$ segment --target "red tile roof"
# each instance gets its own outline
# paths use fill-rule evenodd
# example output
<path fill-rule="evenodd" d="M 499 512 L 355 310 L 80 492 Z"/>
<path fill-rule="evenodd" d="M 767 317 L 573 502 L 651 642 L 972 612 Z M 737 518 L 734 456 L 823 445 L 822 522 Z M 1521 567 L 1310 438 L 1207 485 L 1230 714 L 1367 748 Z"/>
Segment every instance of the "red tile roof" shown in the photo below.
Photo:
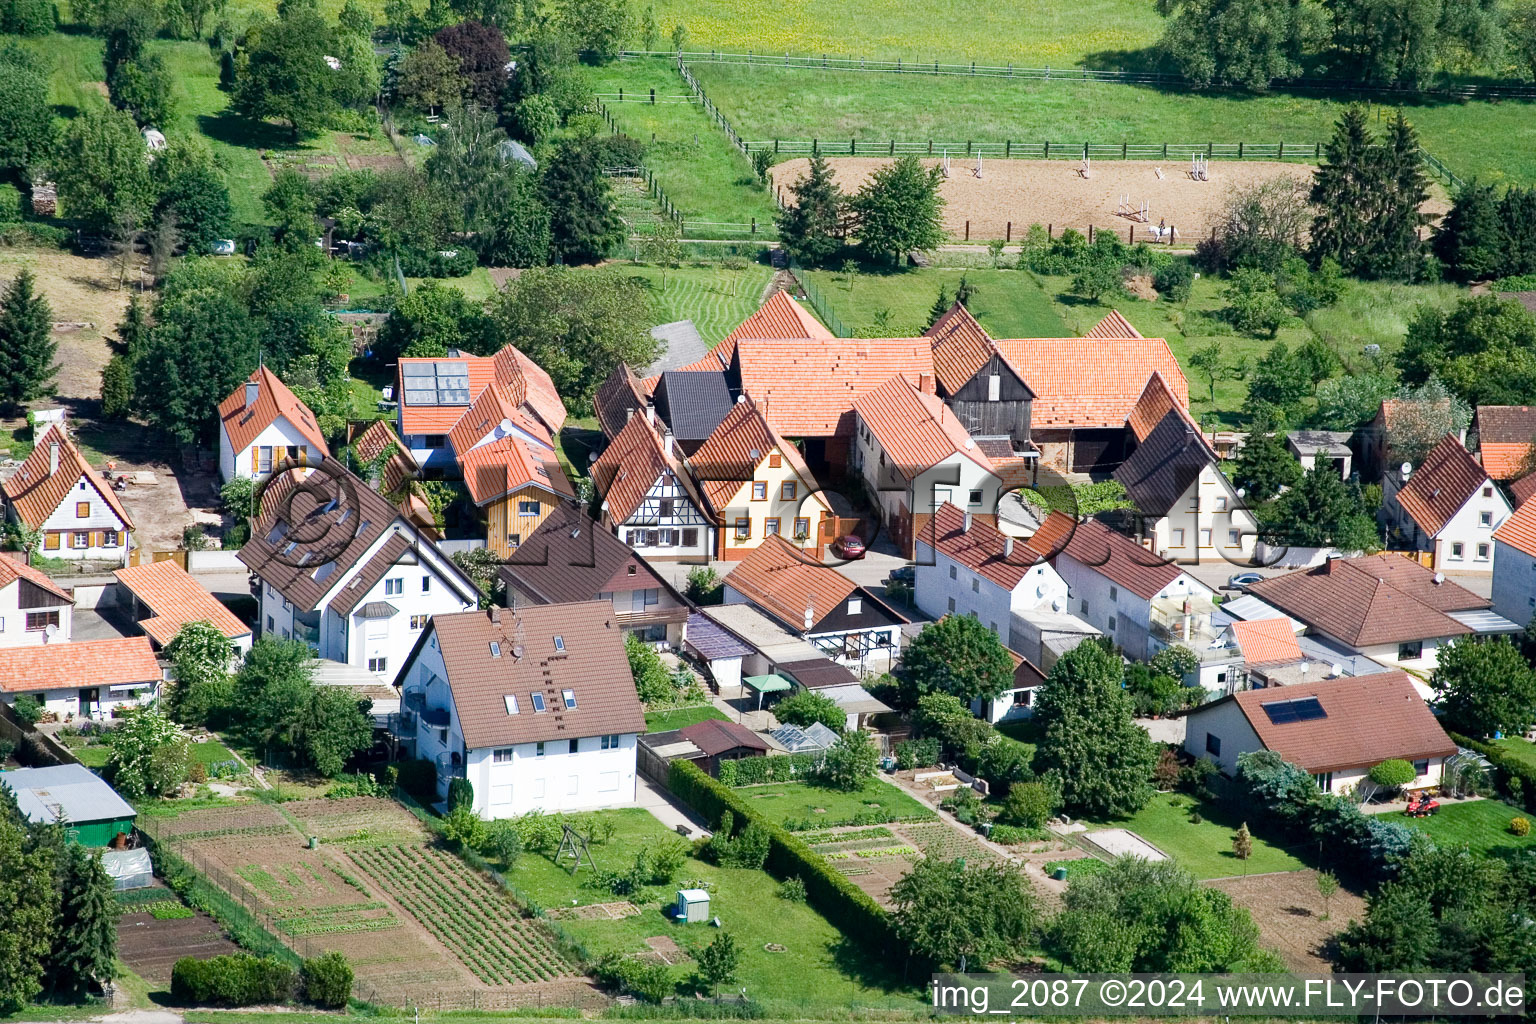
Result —
<path fill-rule="evenodd" d="M 1189 407 L 1188 382 L 1164 339 L 1017 339 L 997 341 L 998 349 L 1037 398 L 1032 402 L 1031 427 L 1048 429 L 1121 428 L 1142 395 L 1152 374 L 1158 371 L 1181 406 Z"/>
<path fill-rule="evenodd" d="M 773 431 L 754 402 L 746 397 L 738 402 L 705 442 L 685 462 L 716 514 L 721 515 L 772 452 L 778 452 L 802 482 L 796 492 L 804 495 L 815 494 L 820 489 L 796 446 Z"/>
<path fill-rule="evenodd" d="M 993 339 L 961 303 L 956 303 L 924 333 L 932 341 L 934 370 L 938 383 L 950 394 L 957 392 L 990 360 L 996 349 Z"/>
<path fill-rule="evenodd" d="M 553 432 L 559 432 L 567 414 L 548 374 L 510 344 L 493 356 L 485 357 L 464 354 L 448 357 L 402 357 L 397 364 L 397 397 L 400 401 L 401 427 L 404 434 L 448 434 L 465 414 L 469 405 L 405 404 L 404 368 L 409 365 L 430 365 L 447 361 L 465 363 L 471 402 L 479 397 L 486 386 L 495 381 L 505 385 L 514 405 L 526 405 Z"/>
<path fill-rule="evenodd" d="M 1088 338 L 1103 339 L 1139 339 L 1143 337 L 1117 310 L 1112 310 L 1091 329 L 1084 336 Z"/>
<path fill-rule="evenodd" d="M 472 449 L 461 456 L 459 462 L 465 482 L 476 505 L 483 506 L 526 486 L 535 486 L 559 497 L 574 497 L 574 491 L 553 450 L 514 436 L 508 436 Z"/>
<path fill-rule="evenodd" d="M 1517 508 L 1525 504 L 1532 496 L 1536 496 L 1536 472 L 1532 472 L 1510 484 L 1509 488 L 1514 504 Z"/>
<path fill-rule="evenodd" d="M 1526 554 L 1536 558 L 1536 503 L 1524 502 L 1492 534 L 1494 540 L 1508 545 Z"/>
<path fill-rule="evenodd" d="M 1169 412 L 1174 412 L 1190 426 L 1205 446 L 1210 448 L 1196 422 L 1188 414 L 1186 404 L 1182 405 L 1159 370 L 1149 378 L 1143 391 L 1127 417 L 1127 422 L 1138 442 L 1145 442 L 1147 438 Z"/>
<path fill-rule="evenodd" d="M 1277 664 L 1301 661 L 1303 657 L 1289 618 L 1281 617 L 1268 619 L 1234 621 L 1231 628 L 1247 664 L 1254 665 Z"/>
<path fill-rule="evenodd" d="M 1053 511 L 1031 540 L 1032 545 L 1038 549 L 1053 548 L 1068 527 L 1071 531 L 1061 552 L 1145 600 L 1150 600 L 1185 573 L 1182 569 L 1139 545 L 1129 538 L 1092 519 L 1081 521 L 1071 527 L 1071 517 Z"/>
<path fill-rule="evenodd" d="M 1250 584 L 1248 591 L 1286 614 L 1354 647 L 1361 647 L 1467 634 L 1472 630 L 1445 613 L 1488 608 L 1490 602 L 1445 579 L 1435 584 L 1435 573 L 1400 555 L 1384 553 L 1350 559 L 1334 559 L 1316 567 Z"/>
<path fill-rule="evenodd" d="M 682 369 L 720 369 L 730 365 L 739 341 L 744 338 L 769 339 L 832 339 L 834 335 L 786 291 L 780 290 L 773 294 L 703 359 Z"/>
<path fill-rule="evenodd" d="M 163 677 L 147 636 L 125 638 L 48 644 L 0 649 L 0 690 L 11 692 L 33 692 L 80 687 L 103 687 L 131 683 L 157 684 Z"/>
<path fill-rule="evenodd" d="M 497 381 L 505 383 L 516 392 L 520 385 L 522 394 L 520 401 L 526 404 L 551 432 L 558 434 L 565 424 L 567 413 L 553 380 L 543 368 L 514 346 L 507 345 L 492 357 Z"/>
<path fill-rule="evenodd" d="M 492 433 L 506 420 L 538 440 L 546 447 L 552 447 L 554 442 L 552 433 L 527 405 L 520 403 L 514 398 L 511 387 L 493 380 L 484 389 L 458 421 L 448 435 L 456 457 L 460 458 L 475 445 Z"/>
<path fill-rule="evenodd" d="M 608 517 L 613 525 L 623 523 L 631 517 L 660 477 L 667 473 L 680 484 L 701 513 L 708 515 L 708 507 L 677 456 L 665 454 L 662 440 L 645 415 L 635 415 L 591 467 L 592 478 L 604 500 Z"/>
<path fill-rule="evenodd" d="M 428 503 L 422 496 L 406 487 L 407 481 L 414 479 L 418 472 L 418 466 L 388 421 L 375 420 L 351 442 L 359 460 L 366 463 L 378 457 L 388 448 L 394 450 L 383 465 L 381 479 L 368 481 L 382 493 L 394 498 L 401 514 L 436 540 L 438 536 L 434 516 Z"/>
<path fill-rule="evenodd" d="M 1474 427 L 1477 434 L 1482 465 L 1490 477 L 1496 480 L 1508 480 L 1517 476 L 1529 456 L 1533 441 L 1536 437 L 1536 406 L 1479 406 L 1474 417 Z"/>
<path fill-rule="evenodd" d="M 811 608 L 813 624 L 834 611 L 839 604 L 853 596 L 884 609 L 883 604 L 836 569 L 817 562 L 795 548 L 782 535 L 773 535 L 766 538 L 732 569 L 723 582 L 796 631 L 803 629 L 807 608 Z M 903 621 L 901 617 L 891 612 L 896 621 Z"/>
<path fill-rule="evenodd" d="M 1048 560 L 1052 553 L 1049 549 L 1042 551 L 1036 549 L 1029 540 L 1014 540 L 980 519 L 973 517 L 969 530 L 965 529 L 965 513 L 954 504 L 946 502 L 937 511 L 917 539 L 932 546 L 937 551 L 983 576 L 1006 591 L 1012 592 L 1034 567 Z"/>
<path fill-rule="evenodd" d="M 789 438 L 847 436 L 853 432 L 853 402 L 899 374 L 916 385 L 922 376 L 933 374 L 932 349 L 928 339 L 853 339 L 828 337 L 819 339 L 740 339 L 736 353 L 742 390 L 753 398 L 777 432 Z"/>
<path fill-rule="evenodd" d="M 1484 469 L 1453 435 L 1448 434 L 1435 446 L 1396 494 L 1396 500 L 1417 525 L 1429 536 L 1434 537 L 1445 525 L 1489 480 Z"/>
<path fill-rule="evenodd" d="M 757 734 L 743 726 L 733 722 L 716 720 L 708 720 L 683 728 L 680 732 L 690 742 L 708 756 L 712 756 L 741 747 L 764 751 L 769 749 L 768 744 Z"/>
<path fill-rule="evenodd" d="M 0 552 L 0 588 L 6 587 L 20 579 L 24 579 L 59 598 L 63 601 L 71 604 L 75 601 L 69 591 L 62 588 L 41 570 L 27 564 L 21 560 L 25 555 L 21 553 Z"/>
<path fill-rule="evenodd" d="M 77 483 L 83 477 L 97 496 L 106 503 L 127 530 L 135 529 L 132 520 L 111 487 L 102 487 L 100 479 L 59 425 L 49 425 L 19 469 L 0 488 L 22 521 L 31 529 L 40 529 L 49 517 L 75 490 Z M 59 444 L 58 472 L 50 474 L 51 445 Z"/>
<path fill-rule="evenodd" d="M 139 602 L 153 612 L 153 616 L 139 621 L 138 625 L 157 645 L 164 646 L 188 623 L 203 621 L 210 623 L 228 638 L 247 636 L 253 631 L 174 561 L 163 560 L 113 571 L 121 587 L 127 588 Z"/>
<path fill-rule="evenodd" d="M 237 456 L 254 442 L 260 434 L 281 416 L 307 441 L 325 455 L 330 453 L 313 413 L 267 366 L 261 365 L 248 379 L 257 384 L 257 398 L 250 408 L 246 406 L 246 384 L 241 384 L 219 404 L 220 423 Z"/>
<path fill-rule="evenodd" d="M 1372 767 L 1387 759 L 1413 760 L 1452 756 L 1457 750 L 1404 671 L 1392 671 L 1361 676 L 1239 692 L 1226 699 L 1235 702 L 1266 748 L 1310 773 Z M 1263 706 L 1315 697 L 1325 713 L 1324 717 L 1276 724 Z M 1196 710 L 1191 719 L 1213 705 Z"/>
<path fill-rule="evenodd" d="M 429 632 L 437 637 L 451 694 L 467 747 L 474 748 L 628 733 L 644 733 L 646 725 L 610 600 L 433 615 Z M 547 711 L 536 712 L 530 696 L 542 693 Z M 566 689 L 574 690 L 575 708 L 567 708 L 561 693 Z M 506 697 L 517 697 L 517 714 L 509 714 Z M 411 657 L 421 650 L 428 633 L 424 633 Z M 556 636 L 562 639 L 564 651 L 556 649 Z"/>
<path fill-rule="evenodd" d="M 989 472 L 993 472 L 992 463 L 945 404 L 933 394 L 921 392 L 905 377 L 897 376 L 854 401 L 854 411 L 880 443 L 888 462 L 909 481 L 920 474 L 958 453 Z"/>

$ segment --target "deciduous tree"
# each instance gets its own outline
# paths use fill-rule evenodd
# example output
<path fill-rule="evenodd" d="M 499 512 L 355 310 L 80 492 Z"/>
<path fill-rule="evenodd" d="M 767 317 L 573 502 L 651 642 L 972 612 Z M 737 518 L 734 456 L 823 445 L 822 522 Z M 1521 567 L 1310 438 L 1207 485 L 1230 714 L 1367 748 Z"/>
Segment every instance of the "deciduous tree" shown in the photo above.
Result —
<path fill-rule="evenodd" d="M 1213 85 L 1238 86 L 1258 91 L 1266 90 L 1273 79 L 1294 77 L 1302 72 L 1302 59 L 1321 32 L 1321 9 L 1287 0 L 1185 0 L 1167 25 L 1160 47 L 1192 84 L 1201 87 Z"/>
<path fill-rule="evenodd" d="M 928 693 L 947 693 L 965 702 L 994 699 L 1012 686 L 1014 666 L 1005 647 L 995 634 L 977 619 L 967 615 L 950 615 L 925 627 L 912 642 L 905 653 L 899 674 L 904 704 L 915 706 L 919 698 Z"/>
<path fill-rule="evenodd" d="M 817 771 L 816 777 L 818 781 L 831 788 L 849 792 L 857 791 L 876 775 L 879 753 L 868 733 L 856 729 L 843 733 L 832 747 L 827 750 Z"/>
<path fill-rule="evenodd" d="M 107 766 L 114 788 L 129 798 L 160 797 L 172 792 L 186 779 L 189 761 L 189 742 L 179 728 L 159 709 L 151 705 L 131 707 L 125 711 L 120 724 L 109 733 L 110 753 Z"/>
<path fill-rule="evenodd" d="M 939 191 L 942 174 L 938 168 L 925 169 L 916 156 L 906 156 L 877 169 L 849 204 L 857 217 L 859 242 L 872 257 L 898 263 L 909 251 L 934 249 L 946 239 L 941 217 L 944 200 Z"/>
<path fill-rule="evenodd" d="M 906 945 L 910 956 L 935 968 L 958 965 L 964 957 L 967 969 L 980 970 L 1019 951 L 1031 941 L 1039 924 L 1039 914 L 1029 882 L 1012 865 L 968 865 L 962 860 L 945 861 L 932 856 L 922 860 L 892 888 L 890 896 L 893 903 L 892 924 L 898 938 Z"/>
<path fill-rule="evenodd" d="M 68 124 L 53 160 L 55 178 L 64 213 L 85 223 L 90 229 L 104 233 L 123 216 L 145 221 L 155 199 L 145 144 L 131 115 L 115 108 L 89 109 Z"/>
<path fill-rule="evenodd" d="M 323 128 L 335 107 L 333 72 L 325 60 L 334 48 L 334 33 L 312 6 L 298 5 L 280 15 L 276 22 L 263 22 L 249 30 L 246 48 L 237 56 L 232 105 L 242 115 L 257 121 L 272 119 L 288 122 L 295 142 Z"/>
<path fill-rule="evenodd" d="M 1536 675 L 1517 647 L 1504 636 L 1479 641 L 1457 639 L 1440 647 L 1437 666 L 1430 681 L 1436 695 L 1436 705 L 1447 728 L 1479 739 L 1499 731 L 1511 735 L 1523 735 L 1536 715 Z"/>
<path fill-rule="evenodd" d="M 0 167 L 22 169 L 38 165 L 47 155 L 53 139 L 52 114 L 47 97 L 49 69 L 45 61 L 11 41 L 0 46 Z"/>
<path fill-rule="evenodd" d="M 434 39 L 443 50 L 457 61 L 463 90 L 463 99 L 485 108 L 495 108 L 507 83 L 506 65 L 511 58 L 506 39 L 499 29 L 470 19 L 437 32 Z"/>

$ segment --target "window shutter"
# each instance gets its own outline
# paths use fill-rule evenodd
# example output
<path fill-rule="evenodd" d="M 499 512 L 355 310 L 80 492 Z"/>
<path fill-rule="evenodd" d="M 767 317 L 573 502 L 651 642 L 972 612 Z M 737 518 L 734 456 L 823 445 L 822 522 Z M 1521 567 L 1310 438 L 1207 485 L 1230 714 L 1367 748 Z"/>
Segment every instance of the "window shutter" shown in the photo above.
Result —
<path fill-rule="evenodd" d="M 250 450 L 251 454 L 251 472 L 256 475 L 260 470 L 260 447 L 253 445 Z"/>
<path fill-rule="evenodd" d="M 307 466 L 307 445 L 301 445 L 298 449 L 298 462 L 301 467 Z"/>

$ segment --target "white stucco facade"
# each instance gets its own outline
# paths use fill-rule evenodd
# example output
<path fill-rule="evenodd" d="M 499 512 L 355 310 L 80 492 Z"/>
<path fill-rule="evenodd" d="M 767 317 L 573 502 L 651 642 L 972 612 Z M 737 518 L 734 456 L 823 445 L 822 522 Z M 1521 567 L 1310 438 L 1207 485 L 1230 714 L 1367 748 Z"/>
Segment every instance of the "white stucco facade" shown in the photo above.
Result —
<path fill-rule="evenodd" d="M 286 417 L 280 415 L 246 446 L 238 451 L 233 448 L 225 423 L 221 422 L 219 433 L 219 454 L 221 479 L 226 482 L 239 477 L 260 481 L 268 478 L 274 469 L 291 460 L 302 466 L 319 464 L 325 453 L 312 444 Z"/>
<path fill-rule="evenodd" d="M 1536 558 L 1511 544 L 1495 539 L 1491 594 L 1492 611 L 1525 627 L 1536 613 Z"/>
<path fill-rule="evenodd" d="M 1218 563 L 1223 560 L 1244 565 L 1252 560 L 1257 539 L 1257 522 L 1227 478 L 1214 465 L 1206 465 L 1164 517 L 1146 520 L 1143 527 L 1156 552 L 1170 560 L 1195 563 Z"/>
<path fill-rule="evenodd" d="M 1067 584 L 1052 565 L 1043 562 L 1027 569 L 1018 584 L 1011 590 L 927 544 L 920 538 L 916 545 L 914 602 L 928 617 L 936 619 L 948 614 L 970 614 L 985 624 L 1009 647 L 1021 651 L 1022 638 L 1015 643 L 1012 624 L 1014 617 L 1042 607 L 1064 612 L 1068 596 Z"/>
<path fill-rule="evenodd" d="M 1389 524 L 1400 530 L 1404 538 L 1416 549 L 1433 553 L 1433 568 L 1442 571 L 1492 573 L 1495 565 L 1495 545 L 1491 534 L 1513 513 L 1511 507 L 1499 488 L 1486 478 L 1470 499 L 1432 535 L 1428 534 L 1410 517 L 1397 500 L 1396 475 L 1389 473 L 1386 478 L 1388 493 L 1383 505 Z"/>
<path fill-rule="evenodd" d="M 74 605 L 63 601 L 51 605 L 25 608 L 20 607 L 20 581 L 13 581 L 10 585 L 0 588 L 0 648 L 39 645 L 49 642 L 68 642 L 72 635 Z M 53 637 L 49 637 L 46 626 L 56 624 L 58 628 Z"/>
<path fill-rule="evenodd" d="M 1094 567 L 1080 562 L 1064 552 L 1053 561 L 1057 572 L 1069 588 L 1068 611 L 1086 621 L 1122 647 L 1127 655 L 1138 660 L 1146 660 L 1167 644 L 1157 641 L 1152 634 L 1154 602 L 1170 600 L 1182 603 L 1186 598 L 1196 610 L 1213 611 L 1213 590 L 1186 573 L 1182 573 L 1150 599 L 1144 598 L 1103 575 Z"/>
<path fill-rule="evenodd" d="M 67 495 L 50 514 L 42 525 L 42 554 L 48 557 L 76 560 L 109 561 L 126 566 L 128 551 L 128 526 L 96 489 L 96 482 L 82 475 Z"/>

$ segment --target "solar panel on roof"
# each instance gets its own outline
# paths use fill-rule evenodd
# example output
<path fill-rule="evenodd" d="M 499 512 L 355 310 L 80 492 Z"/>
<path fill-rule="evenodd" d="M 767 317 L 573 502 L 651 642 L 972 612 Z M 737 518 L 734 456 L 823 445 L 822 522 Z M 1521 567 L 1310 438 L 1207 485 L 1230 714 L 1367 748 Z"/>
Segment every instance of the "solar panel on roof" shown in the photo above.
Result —
<path fill-rule="evenodd" d="M 435 404 L 437 394 L 436 390 L 421 390 L 408 388 L 404 393 L 403 397 L 406 405 L 430 405 Z"/>
<path fill-rule="evenodd" d="M 429 377 L 435 376 L 435 372 L 432 364 L 412 363 L 408 363 L 401 367 L 402 376 L 406 378 Z"/>
<path fill-rule="evenodd" d="M 1307 697 L 1292 700 L 1263 703 L 1260 706 L 1274 724 L 1284 724 L 1321 719 L 1328 716 L 1316 697 Z"/>

